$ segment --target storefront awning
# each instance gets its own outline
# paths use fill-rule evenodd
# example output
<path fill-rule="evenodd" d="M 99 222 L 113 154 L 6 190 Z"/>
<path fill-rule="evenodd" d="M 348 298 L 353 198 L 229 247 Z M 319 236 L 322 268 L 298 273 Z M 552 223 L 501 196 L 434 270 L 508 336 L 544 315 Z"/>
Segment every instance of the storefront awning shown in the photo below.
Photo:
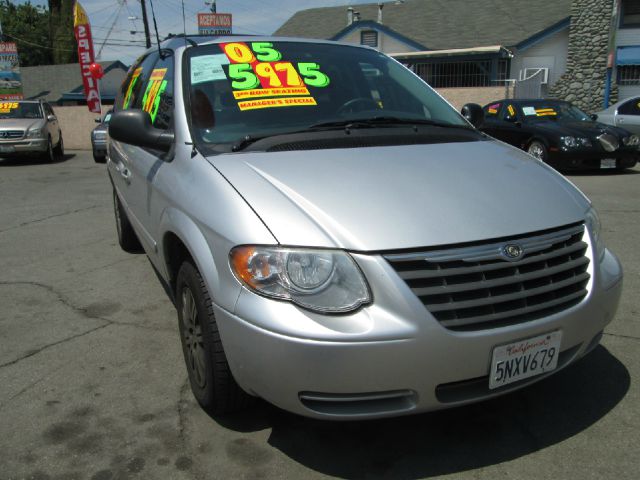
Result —
<path fill-rule="evenodd" d="M 624 47 L 618 47 L 617 50 L 616 61 L 616 65 L 620 66 L 629 65 L 640 65 L 640 46 L 626 46 Z"/>

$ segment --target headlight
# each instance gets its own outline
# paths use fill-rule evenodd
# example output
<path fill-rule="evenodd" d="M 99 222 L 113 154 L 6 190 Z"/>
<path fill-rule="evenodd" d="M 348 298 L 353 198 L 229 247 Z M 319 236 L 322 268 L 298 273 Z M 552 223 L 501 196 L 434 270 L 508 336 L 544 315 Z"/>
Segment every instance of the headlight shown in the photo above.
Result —
<path fill-rule="evenodd" d="M 640 143 L 640 137 L 634 134 L 631 135 L 623 138 L 622 140 L 624 145 L 627 146 L 638 146 Z"/>
<path fill-rule="evenodd" d="M 94 140 L 106 140 L 107 137 L 107 133 L 104 131 L 95 131 L 93 132 L 92 132 Z"/>
<path fill-rule="evenodd" d="M 41 128 L 32 128 L 34 129 L 29 129 L 27 132 L 27 138 L 43 138 L 44 136 L 43 129 Z"/>
<path fill-rule="evenodd" d="M 237 278 L 253 291 L 268 297 L 289 301 L 304 308 L 322 313 L 336 313 L 352 311 L 371 301 L 367 283 L 355 262 L 347 253 L 336 250 L 327 250 L 273 247 L 252 246 L 239 246 L 230 251 L 230 264 L 232 271 Z"/>
<path fill-rule="evenodd" d="M 582 137 L 565 136 L 560 138 L 561 145 L 568 148 L 587 147 L 591 147 L 592 145 L 591 141 L 588 138 Z"/>
<path fill-rule="evenodd" d="M 585 223 L 587 227 L 591 234 L 594 244 L 598 261 L 601 260 L 604 254 L 605 248 L 601 233 L 601 223 L 599 217 L 595 208 L 591 207 L 586 213 L 585 218 Z"/>

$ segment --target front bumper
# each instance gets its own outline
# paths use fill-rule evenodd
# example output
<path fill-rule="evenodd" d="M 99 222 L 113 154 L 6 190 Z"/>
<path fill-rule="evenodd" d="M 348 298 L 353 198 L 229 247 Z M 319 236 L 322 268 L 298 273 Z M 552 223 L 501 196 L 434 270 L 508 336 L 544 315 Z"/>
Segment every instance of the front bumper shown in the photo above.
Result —
<path fill-rule="evenodd" d="M 107 141 L 105 140 L 94 140 L 92 137 L 92 146 L 93 154 L 96 156 L 106 156 L 107 154 Z"/>
<path fill-rule="evenodd" d="M 612 152 L 608 152 L 591 149 L 583 149 L 585 150 L 565 151 L 550 151 L 548 161 L 550 165 L 559 170 L 597 170 L 602 168 L 601 160 L 610 159 L 615 159 L 615 167 L 608 167 L 618 169 L 631 168 L 636 165 L 640 152 L 636 150 L 619 150 Z"/>
<path fill-rule="evenodd" d="M 48 147 L 48 143 L 47 139 L 43 138 L 41 139 L 30 139 L 0 142 L 0 155 L 40 154 L 46 153 Z"/>
<path fill-rule="evenodd" d="M 616 257 L 607 250 L 599 265 L 595 265 L 592 272 L 593 280 L 589 293 L 581 303 L 567 310 L 530 322 L 487 330 L 460 332 L 445 329 L 426 310 L 417 298 L 385 262 L 374 256 L 353 255 L 367 278 L 384 278 L 384 282 L 371 282 L 374 303 L 350 315 L 326 316 L 313 314 L 286 303 L 266 299 L 243 289 L 234 313 L 214 307 L 229 364 L 238 384 L 249 393 L 261 397 L 279 407 L 301 415 L 334 420 L 384 417 L 421 412 L 461 405 L 493 397 L 530 384 L 565 367 L 597 346 L 604 327 L 614 318 L 621 292 L 622 269 Z M 557 330 L 563 331 L 560 360 L 556 371 L 493 390 L 488 390 L 488 377 L 492 352 L 495 346 Z"/>

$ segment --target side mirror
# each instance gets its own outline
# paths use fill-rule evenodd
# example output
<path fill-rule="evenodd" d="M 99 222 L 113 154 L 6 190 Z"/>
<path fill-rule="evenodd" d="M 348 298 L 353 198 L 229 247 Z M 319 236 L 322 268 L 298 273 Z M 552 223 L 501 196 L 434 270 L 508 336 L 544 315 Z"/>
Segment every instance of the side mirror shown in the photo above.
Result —
<path fill-rule="evenodd" d="M 598 117 L 598 115 L 596 114 L 591 114 L 590 117 L 591 120 L 596 121 L 597 121 Z"/>
<path fill-rule="evenodd" d="M 47 118 L 47 120 L 51 122 L 57 120 L 57 117 L 54 115 L 48 115 Z"/>
<path fill-rule="evenodd" d="M 484 112 L 481 106 L 477 104 L 473 103 L 468 103 L 463 106 L 461 112 L 465 119 L 471 123 L 475 128 L 479 128 L 483 124 L 484 120 Z"/>
<path fill-rule="evenodd" d="M 99 117 L 98 117 L 94 119 L 94 122 L 100 124 L 98 123 L 102 123 L 102 119 Z"/>
<path fill-rule="evenodd" d="M 166 152 L 169 151 L 175 140 L 175 136 L 173 132 L 157 129 L 152 125 L 150 116 L 147 112 L 137 109 L 114 112 L 110 120 L 108 129 L 110 137 L 118 141 L 137 146 L 150 148 Z"/>

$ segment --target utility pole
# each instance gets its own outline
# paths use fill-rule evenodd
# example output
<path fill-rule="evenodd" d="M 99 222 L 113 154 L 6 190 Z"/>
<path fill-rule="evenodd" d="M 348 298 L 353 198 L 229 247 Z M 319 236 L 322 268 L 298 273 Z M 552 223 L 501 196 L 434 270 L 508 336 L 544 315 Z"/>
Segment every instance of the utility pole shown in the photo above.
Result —
<path fill-rule="evenodd" d="M 210 9 L 212 13 L 217 13 L 216 0 L 212 0 L 208 1 L 204 1 L 205 5 L 210 5 Z"/>
<path fill-rule="evenodd" d="M 142 19 L 144 27 L 146 45 L 146 49 L 151 47 L 150 33 L 146 8 L 146 1 L 144 0 L 140 0 L 142 12 Z"/>

